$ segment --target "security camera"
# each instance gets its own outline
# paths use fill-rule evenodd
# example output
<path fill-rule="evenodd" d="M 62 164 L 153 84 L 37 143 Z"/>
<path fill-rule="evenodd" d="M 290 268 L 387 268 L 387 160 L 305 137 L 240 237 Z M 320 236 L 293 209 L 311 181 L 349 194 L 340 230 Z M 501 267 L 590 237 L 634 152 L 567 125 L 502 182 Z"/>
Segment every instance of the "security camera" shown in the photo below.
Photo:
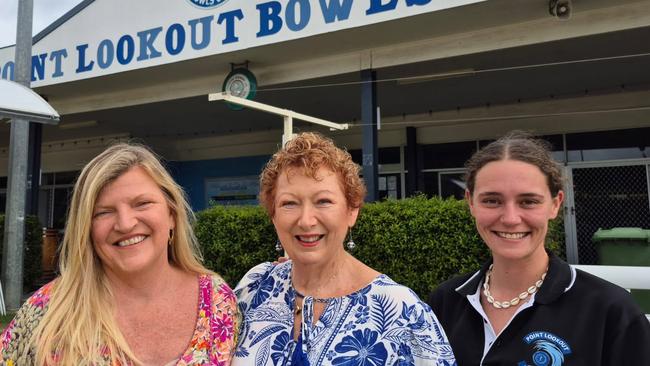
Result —
<path fill-rule="evenodd" d="M 569 19 L 572 11 L 572 7 L 571 0 L 549 0 L 549 12 L 551 15 L 563 20 Z"/>

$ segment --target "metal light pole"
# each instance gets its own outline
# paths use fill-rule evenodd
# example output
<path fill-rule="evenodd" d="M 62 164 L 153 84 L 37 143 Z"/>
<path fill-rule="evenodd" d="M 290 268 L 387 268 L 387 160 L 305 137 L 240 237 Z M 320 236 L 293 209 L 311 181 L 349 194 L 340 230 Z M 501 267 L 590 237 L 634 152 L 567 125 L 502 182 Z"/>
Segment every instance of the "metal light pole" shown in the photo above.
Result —
<path fill-rule="evenodd" d="M 14 118 L 11 123 L 8 178 L 7 207 L 5 221 L 4 242 L 2 272 L 2 282 L 6 288 L 4 292 L 6 307 L 11 310 L 20 308 L 23 291 L 23 258 L 24 236 L 26 189 L 29 131 L 29 120 Z M 18 7 L 17 30 L 15 53 L 15 65 L 14 80 L 29 88 L 31 80 L 31 69 L 33 0 L 19 0 Z"/>

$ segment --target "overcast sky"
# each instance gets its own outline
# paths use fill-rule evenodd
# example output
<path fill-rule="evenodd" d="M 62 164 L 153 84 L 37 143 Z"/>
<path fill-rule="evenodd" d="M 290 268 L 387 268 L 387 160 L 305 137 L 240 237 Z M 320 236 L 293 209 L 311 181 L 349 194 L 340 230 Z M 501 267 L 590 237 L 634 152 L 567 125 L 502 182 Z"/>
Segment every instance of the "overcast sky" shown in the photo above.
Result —
<path fill-rule="evenodd" d="M 33 0 L 33 34 L 35 35 L 83 0 Z M 0 47 L 8 46 L 15 44 L 16 38 L 16 24 L 18 4 L 18 0 L 0 0 Z"/>

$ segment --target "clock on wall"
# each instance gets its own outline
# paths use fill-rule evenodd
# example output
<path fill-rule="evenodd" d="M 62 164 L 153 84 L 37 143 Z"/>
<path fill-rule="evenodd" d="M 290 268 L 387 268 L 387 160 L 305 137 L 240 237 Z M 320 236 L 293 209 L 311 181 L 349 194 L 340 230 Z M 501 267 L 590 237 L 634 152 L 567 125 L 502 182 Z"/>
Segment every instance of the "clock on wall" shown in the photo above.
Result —
<path fill-rule="evenodd" d="M 227 76 L 224 81 L 222 89 L 223 92 L 227 92 L 234 96 L 247 99 L 252 100 L 256 94 L 257 82 L 254 74 L 247 69 L 243 68 L 238 68 L 231 71 Z M 235 110 L 239 110 L 243 109 L 243 106 L 228 103 L 229 108 Z"/>

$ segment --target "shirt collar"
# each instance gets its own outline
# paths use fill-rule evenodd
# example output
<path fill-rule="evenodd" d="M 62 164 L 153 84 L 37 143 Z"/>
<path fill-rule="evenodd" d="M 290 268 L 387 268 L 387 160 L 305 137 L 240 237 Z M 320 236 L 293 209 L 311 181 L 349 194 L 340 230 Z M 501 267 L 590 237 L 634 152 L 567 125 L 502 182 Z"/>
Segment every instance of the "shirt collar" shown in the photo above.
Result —
<path fill-rule="evenodd" d="M 572 268 L 565 262 L 554 254 L 549 251 L 549 268 L 546 277 L 542 286 L 538 292 L 536 298 L 536 302 L 542 304 L 549 304 L 556 300 L 573 286 L 576 273 L 574 269 Z"/>

